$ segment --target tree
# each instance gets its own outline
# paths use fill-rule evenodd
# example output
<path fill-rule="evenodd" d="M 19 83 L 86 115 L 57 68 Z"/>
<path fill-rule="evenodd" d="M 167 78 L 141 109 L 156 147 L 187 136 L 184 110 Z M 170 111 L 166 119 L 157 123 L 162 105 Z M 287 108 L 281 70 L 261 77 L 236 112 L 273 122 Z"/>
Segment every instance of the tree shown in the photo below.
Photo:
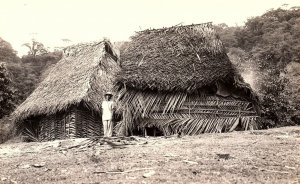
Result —
<path fill-rule="evenodd" d="M 10 112 L 14 109 L 15 105 L 13 101 L 13 91 L 10 85 L 11 80 L 9 79 L 7 70 L 4 63 L 0 63 L 0 119 L 4 116 L 10 114 Z"/>
<path fill-rule="evenodd" d="M 6 62 L 4 63 L 13 62 L 17 62 L 18 58 L 16 56 L 16 51 L 14 51 L 10 43 L 7 42 L 0 37 L 0 62 Z"/>
<path fill-rule="evenodd" d="M 276 10 L 271 10 L 261 16 L 248 19 L 245 25 L 244 29 L 239 30 L 235 32 L 236 37 L 238 42 L 238 46 L 251 54 L 255 57 L 263 61 L 268 65 L 270 63 L 276 63 L 279 67 L 283 69 L 287 64 L 293 61 L 300 62 L 299 55 L 300 57 L 300 9 L 292 9 L 288 10 L 278 9 Z"/>
<path fill-rule="evenodd" d="M 38 55 L 43 55 L 47 53 L 48 53 L 47 49 L 45 48 L 43 44 L 33 39 L 32 38 L 32 42 L 30 43 L 26 43 L 22 45 L 25 46 L 29 49 L 28 54 L 29 55 L 33 56 L 34 58 Z"/>
<path fill-rule="evenodd" d="M 233 47 L 238 47 L 237 42 L 236 36 L 235 35 L 235 31 L 240 28 L 238 27 L 230 27 L 227 25 L 223 23 L 221 24 L 215 25 L 214 27 L 216 31 L 220 36 L 225 46 L 225 48 L 229 49 Z"/>

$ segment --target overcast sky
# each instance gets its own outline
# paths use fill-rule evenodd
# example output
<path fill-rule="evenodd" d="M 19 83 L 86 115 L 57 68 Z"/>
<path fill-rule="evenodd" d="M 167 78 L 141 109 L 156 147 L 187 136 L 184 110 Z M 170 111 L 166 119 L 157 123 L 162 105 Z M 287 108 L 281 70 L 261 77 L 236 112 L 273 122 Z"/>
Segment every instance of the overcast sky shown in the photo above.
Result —
<path fill-rule="evenodd" d="M 104 0 L 0 0 L 0 37 L 11 43 L 14 49 L 18 51 L 19 55 L 26 54 L 27 48 L 20 46 L 24 43 L 28 42 L 33 38 L 41 42 L 46 46 L 52 47 L 57 46 L 61 46 L 65 43 L 61 39 L 69 39 L 74 43 L 98 40 L 104 37 L 108 37 L 112 41 L 122 41 L 126 40 L 137 31 L 149 28 L 155 28 L 166 27 L 180 24 L 187 24 L 208 22 L 212 21 L 214 24 L 225 23 L 229 25 L 243 25 L 247 18 L 261 15 L 272 8 L 276 9 L 286 3 L 290 7 L 300 5 L 300 0 L 204 0 Z"/>

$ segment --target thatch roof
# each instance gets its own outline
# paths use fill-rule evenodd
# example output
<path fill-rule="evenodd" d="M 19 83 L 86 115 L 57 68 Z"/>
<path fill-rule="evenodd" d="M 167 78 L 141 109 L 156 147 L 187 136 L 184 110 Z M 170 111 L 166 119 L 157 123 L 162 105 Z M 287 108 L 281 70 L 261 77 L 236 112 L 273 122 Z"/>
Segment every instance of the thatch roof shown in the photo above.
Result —
<path fill-rule="evenodd" d="M 199 88 L 213 84 L 219 81 L 229 81 L 233 84 L 236 72 L 225 51 L 222 43 L 213 28 L 211 23 L 185 26 L 178 26 L 160 29 L 146 30 L 137 33 L 128 44 L 126 48 L 121 51 L 122 70 L 117 77 L 117 82 L 119 86 L 125 86 L 143 90 L 148 89 L 162 91 L 179 91 L 192 92 Z"/>
<path fill-rule="evenodd" d="M 78 104 L 82 102 L 97 110 L 105 92 L 112 89 L 113 85 L 114 75 L 118 70 L 119 66 L 116 61 L 117 57 L 110 42 L 104 39 L 103 41 L 91 43 L 74 45 L 64 49 L 64 56 L 51 70 L 48 75 L 38 86 L 33 92 L 15 111 L 16 120 L 21 120 L 33 115 L 51 114 L 65 109 L 74 104 Z"/>

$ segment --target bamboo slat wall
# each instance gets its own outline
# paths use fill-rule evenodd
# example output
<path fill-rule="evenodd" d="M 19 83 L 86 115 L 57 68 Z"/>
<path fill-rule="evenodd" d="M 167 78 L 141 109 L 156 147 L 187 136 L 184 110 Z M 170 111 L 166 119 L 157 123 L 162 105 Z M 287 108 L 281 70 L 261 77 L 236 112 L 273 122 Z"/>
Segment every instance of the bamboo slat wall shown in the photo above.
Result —
<path fill-rule="evenodd" d="M 38 122 L 39 124 L 39 137 L 38 137 L 40 141 L 46 141 L 58 139 L 74 138 L 75 128 L 75 119 L 71 117 L 75 116 L 74 115 L 74 110 L 70 110 L 64 113 L 58 113 L 53 115 L 49 115 L 45 117 L 41 118 L 42 119 Z"/>
<path fill-rule="evenodd" d="M 76 124 L 76 137 L 90 137 L 103 135 L 102 125 L 102 121 L 100 116 L 95 113 L 97 112 L 93 112 L 83 108 L 79 108 L 75 110 Z"/>
<path fill-rule="evenodd" d="M 35 140 L 42 141 L 47 141 L 59 139 L 76 138 L 90 137 L 103 135 L 103 131 L 101 119 L 101 116 L 95 112 L 91 111 L 86 108 L 80 107 L 73 107 L 64 112 L 57 113 L 53 115 L 44 116 L 40 118 L 30 120 L 30 126 L 33 124 L 38 124 L 35 128 L 30 127 L 30 129 L 26 127 L 26 136 L 31 135 L 31 139 L 37 141 Z"/>

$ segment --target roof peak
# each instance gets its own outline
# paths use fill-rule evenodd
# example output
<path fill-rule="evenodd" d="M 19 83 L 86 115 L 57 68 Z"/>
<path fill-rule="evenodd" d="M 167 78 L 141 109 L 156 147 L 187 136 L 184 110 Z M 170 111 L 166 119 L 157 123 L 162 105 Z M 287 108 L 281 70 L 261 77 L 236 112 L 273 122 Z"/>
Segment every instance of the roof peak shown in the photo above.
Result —
<path fill-rule="evenodd" d="M 97 48 L 101 47 L 112 56 L 116 60 L 118 59 L 118 55 L 115 50 L 112 44 L 109 39 L 105 38 L 104 39 L 96 41 L 88 42 L 83 42 L 68 46 L 63 49 L 64 56 L 67 57 L 75 57 L 77 56 L 86 54 L 86 52 L 94 52 Z"/>
<path fill-rule="evenodd" d="M 111 41 L 108 39 L 101 39 L 101 40 L 86 42 L 81 42 L 67 46 L 63 49 L 65 49 L 77 47 L 88 46 L 95 46 L 102 43 L 109 42 Z"/>
<path fill-rule="evenodd" d="M 186 25 L 182 25 L 181 23 L 174 26 L 168 27 L 159 28 L 155 29 L 146 29 L 141 31 L 137 31 L 137 33 L 152 32 L 167 30 L 177 29 L 190 28 L 201 27 L 205 27 L 212 28 L 213 26 L 212 27 L 212 22 L 207 22 L 205 23 L 192 24 Z"/>

